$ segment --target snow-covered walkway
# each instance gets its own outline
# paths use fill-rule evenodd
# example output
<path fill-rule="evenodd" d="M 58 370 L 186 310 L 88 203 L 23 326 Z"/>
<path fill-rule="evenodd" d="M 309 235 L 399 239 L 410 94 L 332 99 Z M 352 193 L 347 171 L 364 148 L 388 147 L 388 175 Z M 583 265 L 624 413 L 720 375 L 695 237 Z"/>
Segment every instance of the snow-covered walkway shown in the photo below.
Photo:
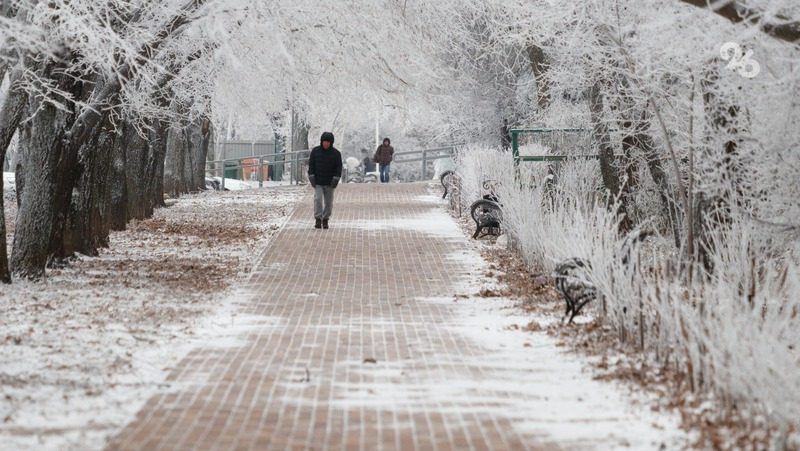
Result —
<path fill-rule="evenodd" d="M 517 317 L 507 300 L 477 297 L 486 267 L 473 242 L 467 239 L 436 198 L 428 195 L 424 184 L 347 185 L 338 190 L 331 230 L 313 230 L 309 197 L 272 242 L 241 292 L 229 301 L 227 333 L 237 339 L 210 343 L 189 353 L 169 376 L 172 389 L 151 398 L 133 421 L 110 442 L 110 449 L 609 449 L 673 449 L 681 446 L 675 418 L 652 413 L 647 407 L 631 403 L 616 386 L 591 379 L 578 358 L 561 352 L 551 338 L 509 328 L 513 324 L 526 324 L 526 319 Z"/>

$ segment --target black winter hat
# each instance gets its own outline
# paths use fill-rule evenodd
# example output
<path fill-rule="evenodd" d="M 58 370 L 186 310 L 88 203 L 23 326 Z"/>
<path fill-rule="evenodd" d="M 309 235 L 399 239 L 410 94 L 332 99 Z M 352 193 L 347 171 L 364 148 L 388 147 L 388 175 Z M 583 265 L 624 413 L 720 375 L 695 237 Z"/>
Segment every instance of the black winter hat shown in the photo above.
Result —
<path fill-rule="evenodd" d="M 324 141 L 329 141 L 333 146 L 334 141 L 334 137 L 333 133 L 329 132 L 323 132 L 320 139 L 320 144 Z"/>
<path fill-rule="evenodd" d="M 383 142 L 386 143 L 391 144 L 391 140 L 387 137 L 385 138 L 384 138 Z"/>

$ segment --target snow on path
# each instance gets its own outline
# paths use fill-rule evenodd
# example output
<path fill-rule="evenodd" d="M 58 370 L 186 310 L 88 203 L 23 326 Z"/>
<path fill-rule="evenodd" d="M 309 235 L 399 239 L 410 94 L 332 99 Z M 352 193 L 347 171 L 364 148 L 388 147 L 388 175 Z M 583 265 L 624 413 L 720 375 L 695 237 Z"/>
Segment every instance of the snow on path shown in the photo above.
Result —
<path fill-rule="evenodd" d="M 675 417 L 650 412 L 646 404 L 634 404 L 620 386 L 594 381 L 578 356 L 563 353 L 548 336 L 509 330 L 509 326 L 527 324 L 507 300 L 476 297 L 481 287 L 495 283 L 482 278 L 487 266 L 479 254 L 477 244 L 468 239 L 432 196 L 415 196 L 424 190 L 423 184 L 389 186 L 344 186 L 339 193 L 330 231 L 314 230 L 309 199 L 302 203 L 287 226 L 274 239 L 234 307 L 233 320 L 248 330 L 223 349 L 195 349 L 170 374 L 172 391 L 155 395 L 130 424 L 109 442 L 112 449 L 136 449 L 142 442 L 164 449 L 289 449 L 543 449 L 673 449 L 685 446 Z"/>
<path fill-rule="evenodd" d="M 433 377 L 420 384 L 397 383 L 397 376 L 407 369 L 425 365 L 409 361 L 398 367 L 387 367 L 384 380 L 364 384 L 340 402 L 352 407 L 363 404 L 394 409 L 431 410 L 438 406 L 453 406 L 454 413 L 472 409 L 476 415 L 490 414 L 509 418 L 521 436 L 533 437 L 557 448 L 572 449 L 672 449 L 688 447 L 687 437 L 679 428 L 680 421 L 676 414 L 653 412 L 647 399 L 634 400 L 624 387 L 616 383 L 593 380 L 591 371 L 580 357 L 559 347 L 556 340 L 542 332 L 526 332 L 522 330 L 533 318 L 523 315 L 512 300 L 476 297 L 481 288 L 495 288 L 496 281 L 480 276 L 486 273 L 489 264 L 481 257 L 476 242 L 469 240 L 445 211 L 443 202 L 434 196 L 420 196 L 416 200 L 422 204 L 440 204 L 415 217 L 377 221 L 354 221 L 343 225 L 371 231 L 410 230 L 435 236 L 459 244 L 464 250 L 447 256 L 447 260 L 459 265 L 468 276 L 453 290 L 458 294 L 471 294 L 470 298 L 417 298 L 419 302 L 448 305 L 452 316 L 444 326 L 463 337 L 477 349 L 477 355 L 465 356 L 458 354 L 445 356 L 448 365 L 472 371 L 450 371 L 445 382 Z"/>

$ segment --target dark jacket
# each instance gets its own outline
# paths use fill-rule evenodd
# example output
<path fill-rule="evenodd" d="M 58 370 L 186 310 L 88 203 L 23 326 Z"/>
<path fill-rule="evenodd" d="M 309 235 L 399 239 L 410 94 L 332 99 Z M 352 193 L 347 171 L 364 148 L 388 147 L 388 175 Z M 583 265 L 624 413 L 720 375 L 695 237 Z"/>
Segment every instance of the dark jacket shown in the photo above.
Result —
<path fill-rule="evenodd" d="M 386 165 L 391 163 L 393 159 L 394 150 L 392 146 L 388 145 L 381 144 L 377 149 L 374 158 L 375 161 L 380 164 Z"/>
<path fill-rule="evenodd" d="M 309 157 L 308 168 L 308 176 L 314 176 L 315 184 L 324 186 L 332 184 L 334 177 L 341 178 L 343 168 L 341 154 L 337 149 L 333 147 L 333 135 L 327 132 L 322 135 L 320 143 L 327 138 L 331 143 L 330 149 L 326 150 L 321 145 L 313 148 Z"/>
<path fill-rule="evenodd" d="M 369 157 L 365 157 L 362 161 L 363 169 L 365 174 L 369 172 L 375 172 L 376 168 L 375 165 L 376 165 L 373 159 Z"/>

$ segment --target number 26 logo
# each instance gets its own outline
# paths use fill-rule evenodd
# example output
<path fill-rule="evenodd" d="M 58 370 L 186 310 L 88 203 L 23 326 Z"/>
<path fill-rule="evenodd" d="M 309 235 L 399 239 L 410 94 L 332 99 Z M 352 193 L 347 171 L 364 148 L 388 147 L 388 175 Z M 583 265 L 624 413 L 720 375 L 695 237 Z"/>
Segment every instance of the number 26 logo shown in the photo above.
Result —
<path fill-rule="evenodd" d="M 735 70 L 743 77 L 748 78 L 755 78 L 760 72 L 760 66 L 758 62 L 752 59 L 753 51 L 748 49 L 745 53 L 739 44 L 734 42 L 728 42 L 723 44 L 720 50 L 720 55 L 722 59 L 730 62 L 726 65 L 726 69 Z"/>

